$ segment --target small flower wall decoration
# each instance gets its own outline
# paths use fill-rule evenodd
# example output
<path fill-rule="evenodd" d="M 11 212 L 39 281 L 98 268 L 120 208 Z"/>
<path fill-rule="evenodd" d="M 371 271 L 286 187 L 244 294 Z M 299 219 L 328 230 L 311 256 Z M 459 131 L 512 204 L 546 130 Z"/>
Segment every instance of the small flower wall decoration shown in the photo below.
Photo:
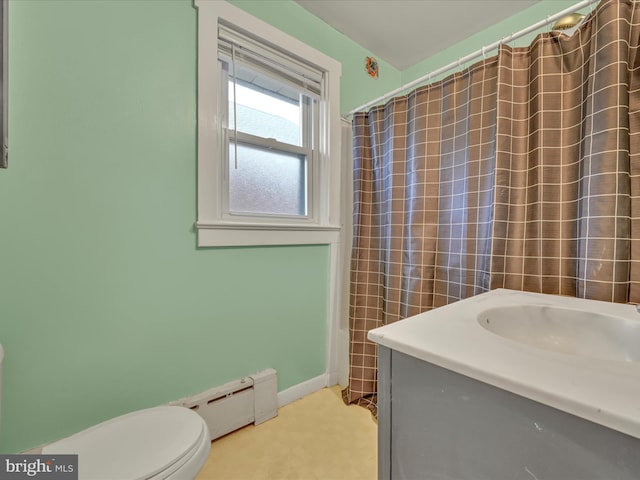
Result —
<path fill-rule="evenodd" d="M 366 57 L 365 67 L 367 72 L 369 76 L 376 79 L 378 78 L 379 70 L 378 61 L 373 57 Z"/>

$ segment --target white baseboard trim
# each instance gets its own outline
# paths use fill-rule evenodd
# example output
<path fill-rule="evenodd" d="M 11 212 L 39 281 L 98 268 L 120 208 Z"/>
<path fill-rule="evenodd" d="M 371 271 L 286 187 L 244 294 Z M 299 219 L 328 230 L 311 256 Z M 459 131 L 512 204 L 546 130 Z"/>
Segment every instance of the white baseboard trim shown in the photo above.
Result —
<path fill-rule="evenodd" d="M 325 373 L 277 393 L 278 405 L 279 408 L 293 402 L 303 397 L 311 394 L 324 388 L 338 384 L 338 376 L 334 374 Z M 41 454 L 42 450 L 47 444 L 45 444 L 19 453 L 22 454 Z M 178 401 L 170 403 L 177 405 Z"/>
<path fill-rule="evenodd" d="M 278 406 L 281 407 L 310 394 L 320 390 L 325 387 L 332 386 L 331 379 L 329 374 L 323 374 L 313 378 L 284 390 L 278 393 Z"/>
<path fill-rule="evenodd" d="M 332 372 L 328 374 L 327 375 L 328 379 L 327 384 L 327 386 L 331 386 L 340 384 L 339 379 L 339 374 L 336 372 Z"/>
<path fill-rule="evenodd" d="M 47 444 L 36 447 L 19 453 L 22 455 L 40 455 L 42 452 L 42 450 L 46 445 Z"/>

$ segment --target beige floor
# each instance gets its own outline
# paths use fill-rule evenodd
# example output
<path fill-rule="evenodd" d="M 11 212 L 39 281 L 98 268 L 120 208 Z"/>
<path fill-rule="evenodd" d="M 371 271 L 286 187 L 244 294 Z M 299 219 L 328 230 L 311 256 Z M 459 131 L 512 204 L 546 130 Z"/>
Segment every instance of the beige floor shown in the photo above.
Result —
<path fill-rule="evenodd" d="M 228 480 L 336 480 L 350 479 L 375 480 L 377 476 L 377 426 L 368 410 L 355 406 L 345 406 L 340 397 L 341 388 L 337 386 L 324 389 L 279 409 L 278 416 L 258 426 L 248 426 L 213 442 L 210 455 L 197 480 L 213 479 Z"/>

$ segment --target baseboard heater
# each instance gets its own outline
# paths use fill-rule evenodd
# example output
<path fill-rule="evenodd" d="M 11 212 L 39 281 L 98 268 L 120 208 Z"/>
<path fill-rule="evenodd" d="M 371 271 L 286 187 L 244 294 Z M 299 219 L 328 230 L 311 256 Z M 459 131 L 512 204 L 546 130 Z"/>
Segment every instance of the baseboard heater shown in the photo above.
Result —
<path fill-rule="evenodd" d="M 177 401 L 172 404 L 184 406 L 193 410 L 202 416 L 208 425 L 212 440 L 252 423 L 257 425 L 277 416 L 277 372 L 271 368 L 206 391 L 200 394 Z"/>

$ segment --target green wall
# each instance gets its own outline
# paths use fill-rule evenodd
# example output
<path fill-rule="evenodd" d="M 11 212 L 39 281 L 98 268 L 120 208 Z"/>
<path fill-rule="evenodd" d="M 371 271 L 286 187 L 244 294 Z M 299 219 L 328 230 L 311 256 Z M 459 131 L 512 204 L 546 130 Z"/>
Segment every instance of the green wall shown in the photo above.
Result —
<path fill-rule="evenodd" d="M 10 2 L 10 90 L 9 95 L 10 169 L 0 171 L 0 341 L 5 347 L 0 452 L 17 452 L 60 438 L 100 421 L 131 410 L 165 403 L 269 367 L 277 369 L 279 391 L 325 373 L 329 254 L 326 246 L 197 249 L 193 225 L 196 218 L 196 14 L 190 0 L 15 0 Z M 342 62 L 343 69 L 341 110 L 345 112 L 430 70 L 476 48 L 457 47 L 402 73 L 382 61 L 379 80 L 370 79 L 364 71 L 364 58 L 371 54 L 291 1 L 236 0 L 231 2 Z M 506 21 L 502 36 L 515 31 Z"/>
<path fill-rule="evenodd" d="M 197 249 L 193 225 L 196 218 L 196 11 L 189 0 L 125 1 L 11 1 L 10 10 L 10 168 L 0 171 L 0 341 L 5 348 L 0 452 L 17 452 L 60 438 L 97 422 L 134 409 L 166 403 L 269 367 L 277 369 L 279 391 L 325 373 L 329 251 L 326 246 Z"/>

